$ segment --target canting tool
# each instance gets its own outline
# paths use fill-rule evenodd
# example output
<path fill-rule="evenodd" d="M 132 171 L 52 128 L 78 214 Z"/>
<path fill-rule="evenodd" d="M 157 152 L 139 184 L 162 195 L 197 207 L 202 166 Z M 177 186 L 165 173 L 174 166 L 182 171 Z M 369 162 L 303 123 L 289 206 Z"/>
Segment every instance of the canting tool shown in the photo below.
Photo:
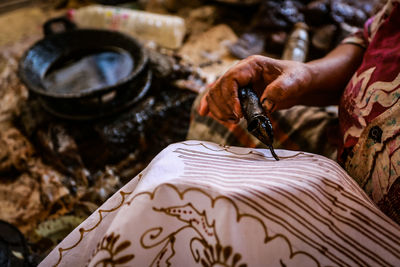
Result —
<path fill-rule="evenodd" d="M 247 130 L 253 135 L 257 138 L 269 148 L 273 157 L 278 161 L 279 159 L 273 148 L 273 131 L 271 123 L 267 115 L 262 106 L 258 97 L 251 87 L 247 86 L 248 87 L 243 87 L 238 90 L 239 99 L 241 104 L 242 111 L 244 116 L 247 121 Z"/>

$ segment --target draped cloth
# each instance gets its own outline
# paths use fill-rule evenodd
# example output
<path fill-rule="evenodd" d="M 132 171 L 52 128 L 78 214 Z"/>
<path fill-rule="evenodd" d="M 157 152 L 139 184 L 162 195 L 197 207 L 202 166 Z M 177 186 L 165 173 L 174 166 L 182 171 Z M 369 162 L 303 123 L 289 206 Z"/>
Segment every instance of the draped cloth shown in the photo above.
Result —
<path fill-rule="evenodd" d="M 275 161 L 268 150 L 222 146 L 210 142 L 188 141 L 168 146 L 152 160 L 149 166 L 116 193 L 60 243 L 39 266 L 241 266 L 400 266 L 400 227 L 383 214 L 350 176 L 334 161 L 315 154 L 285 150 L 276 150 L 281 161 Z"/>
<path fill-rule="evenodd" d="M 389 0 L 385 6 L 373 17 L 366 22 L 363 30 L 348 40 L 366 48 L 361 65 L 354 74 L 343 93 L 339 107 L 339 119 L 341 140 L 338 151 L 338 159 L 347 171 L 382 210 L 400 225 L 400 76 L 400 0 Z"/>

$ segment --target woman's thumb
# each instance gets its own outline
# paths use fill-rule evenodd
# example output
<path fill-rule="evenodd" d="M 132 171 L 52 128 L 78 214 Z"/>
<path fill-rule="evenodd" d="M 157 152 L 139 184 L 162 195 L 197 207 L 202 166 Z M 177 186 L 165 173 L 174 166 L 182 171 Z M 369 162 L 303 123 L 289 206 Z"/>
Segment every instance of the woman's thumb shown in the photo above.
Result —
<path fill-rule="evenodd" d="M 287 92 L 286 87 L 283 76 L 280 76 L 266 87 L 260 99 L 262 105 L 265 109 L 269 113 L 274 111 L 279 103 L 287 97 Z"/>

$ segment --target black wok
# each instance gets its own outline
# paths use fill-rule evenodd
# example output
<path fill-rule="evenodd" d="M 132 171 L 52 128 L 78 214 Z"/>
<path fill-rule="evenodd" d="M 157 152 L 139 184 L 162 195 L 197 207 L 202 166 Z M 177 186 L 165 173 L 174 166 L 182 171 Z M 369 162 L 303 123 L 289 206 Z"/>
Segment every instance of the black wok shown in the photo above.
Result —
<path fill-rule="evenodd" d="M 76 29 L 75 25 L 65 18 L 55 18 L 44 24 L 45 37 L 28 49 L 19 62 L 19 77 L 34 96 L 38 97 L 44 108 L 55 115 L 70 119 L 91 119 L 114 113 L 133 104 L 143 97 L 149 89 L 151 81 L 151 73 L 147 65 L 148 58 L 141 45 L 133 38 L 115 31 L 87 29 Z M 62 28 L 62 32 L 54 32 L 57 27 Z"/>

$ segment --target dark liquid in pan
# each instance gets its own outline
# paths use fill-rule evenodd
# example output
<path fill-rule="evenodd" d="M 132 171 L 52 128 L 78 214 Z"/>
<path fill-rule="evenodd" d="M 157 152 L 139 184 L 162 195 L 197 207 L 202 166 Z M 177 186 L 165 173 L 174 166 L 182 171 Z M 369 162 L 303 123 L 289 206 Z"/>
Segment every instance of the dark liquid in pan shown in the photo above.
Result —
<path fill-rule="evenodd" d="M 59 61 L 51 67 L 44 77 L 44 84 L 47 90 L 60 93 L 76 93 L 90 89 L 99 89 L 105 87 L 114 85 L 123 79 L 129 76 L 133 69 L 134 63 L 129 53 L 120 49 L 96 52 L 94 53 L 81 53 Z"/>

